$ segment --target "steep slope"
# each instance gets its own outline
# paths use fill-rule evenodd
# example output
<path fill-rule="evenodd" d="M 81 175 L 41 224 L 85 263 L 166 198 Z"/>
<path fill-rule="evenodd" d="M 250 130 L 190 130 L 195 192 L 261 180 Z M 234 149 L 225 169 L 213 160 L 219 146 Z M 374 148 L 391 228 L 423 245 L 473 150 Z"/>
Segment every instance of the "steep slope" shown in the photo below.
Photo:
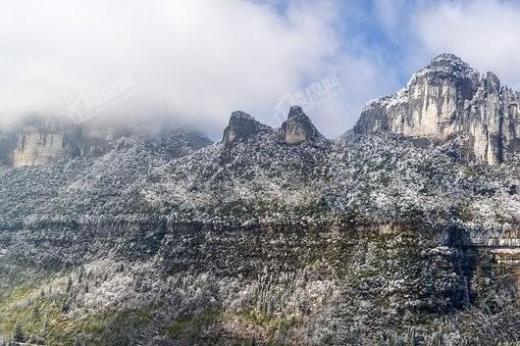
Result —
<path fill-rule="evenodd" d="M 139 135 L 105 140 L 105 153 L 91 152 L 69 159 L 63 158 L 55 164 L 21 168 L 6 165 L 1 173 L 1 201 L 3 208 L 0 218 L 5 226 L 27 221 L 29 216 L 33 219 L 47 219 L 60 218 L 72 221 L 87 215 L 105 215 L 132 214 L 135 208 L 129 187 L 135 182 L 147 175 L 154 167 L 158 167 L 175 158 L 186 155 L 211 143 L 208 138 L 198 133 L 181 131 L 152 136 Z"/>
<path fill-rule="evenodd" d="M 225 141 L 205 148 L 193 154 L 167 164 L 157 169 L 143 185 L 142 190 L 144 197 L 155 209 L 167 214 L 204 222 L 229 222 L 236 223 L 267 218 L 289 219 L 298 210 L 314 208 L 319 191 L 315 185 L 319 182 L 320 170 L 323 166 L 332 144 L 321 135 L 303 140 L 298 144 L 286 142 L 286 134 L 281 130 L 275 130 L 258 123 L 249 116 L 238 119 L 233 115 L 225 132 L 234 127 L 244 128 L 251 124 L 257 123 L 254 128 L 262 129 L 234 142 Z"/>

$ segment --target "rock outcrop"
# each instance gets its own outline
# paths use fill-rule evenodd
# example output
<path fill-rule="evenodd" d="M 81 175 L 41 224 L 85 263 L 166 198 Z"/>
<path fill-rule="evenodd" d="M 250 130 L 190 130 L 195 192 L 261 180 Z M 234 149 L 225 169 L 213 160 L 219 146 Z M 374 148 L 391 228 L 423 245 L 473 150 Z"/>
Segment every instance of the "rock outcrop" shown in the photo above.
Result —
<path fill-rule="evenodd" d="M 69 159 L 73 156 L 78 138 L 74 138 L 74 129 L 63 122 L 52 119 L 35 117 L 26 119 L 9 130 L 6 139 L 7 143 L 5 156 L 8 163 L 15 167 L 47 165 L 61 159 Z"/>
<path fill-rule="evenodd" d="M 33 116 L 22 119 L 0 131 L 0 164 L 13 167 L 48 166 L 60 161 L 66 161 L 78 157 L 84 157 L 89 156 L 96 157 L 106 154 L 116 146 L 120 138 L 135 138 L 148 136 L 145 131 L 141 132 L 136 129 L 129 129 L 107 125 L 81 124 L 75 124 L 69 121 L 62 119 Z M 179 131 L 164 129 L 160 135 L 156 133 L 155 137 L 167 140 L 168 134 L 177 136 Z"/>
<path fill-rule="evenodd" d="M 32 127 L 24 129 L 18 140 L 18 144 L 13 154 L 12 162 L 14 167 L 28 166 L 45 165 L 64 156 L 66 152 L 66 143 L 62 133 L 44 132 Z"/>
<path fill-rule="evenodd" d="M 290 110 L 288 118 L 282 125 L 282 129 L 281 129 L 285 142 L 290 145 L 296 145 L 309 140 L 313 140 L 318 139 L 323 137 L 312 123 L 308 116 L 304 113 L 303 109 L 299 106 L 293 106 Z"/>
<path fill-rule="evenodd" d="M 357 134 L 365 134 L 379 132 L 390 132 L 407 136 L 424 137 L 444 141 L 458 134 L 469 135 L 472 141 L 472 155 L 479 163 L 496 164 L 508 159 L 518 146 L 518 135 L 520 128 L 520 114 L 518 109 L 519 95 L 506 87 L 502 87 L 497 76 L 491 73 L 482 76 L 474 69 L 457 57 L 450 54 L 444 54 L 434 58 L 430 65 L 413 75 L 406 87 L 394 95 L 370 102 L 362 112 L 360 119 L 354 129 Z"/>
<path fill-rule="evenodd" d="M 250 115 L 241 111 L 237 111 L 232 113 L 229 123 L 228 127 L 224 130 L 223 141 L 224 145 L 229 145 L 233 143 L 250 137 L 260 132 L 269 130 L 270 128 L 268 126 L 264 125 L 257 121 Z"/>

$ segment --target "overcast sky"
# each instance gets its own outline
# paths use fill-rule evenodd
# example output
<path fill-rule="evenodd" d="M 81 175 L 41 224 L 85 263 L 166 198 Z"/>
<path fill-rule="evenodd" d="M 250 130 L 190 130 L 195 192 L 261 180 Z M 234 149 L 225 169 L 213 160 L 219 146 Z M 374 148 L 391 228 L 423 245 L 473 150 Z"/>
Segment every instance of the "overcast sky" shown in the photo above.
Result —
<path fill-rule="evenodd" d="M 507 84 L 520 90 L 520 45 L 518 40 L 520 8 L 516 1 L 481 0 L 475 1 L 315 0 L 134 0 L 1 0 L 0 5 L 0 120 L 5 121 L 34 113 L 82 119 L 118 119 L 123 122 L 130 119 L 168 119 L 173 125 L 198 127 L 217 139 L 232 111 L 240 109 L 273 126 L 279 126 L 291 103 L 301 103 L 321 131 L 329 137 L 336 137 L 353 126 L 363 105 L 370 99 L 393 93 L 405 84 L 411 73 L 429 62 L 433 56 L 445 52 L 455 53 L 483 72 L 493 70 Z"/>

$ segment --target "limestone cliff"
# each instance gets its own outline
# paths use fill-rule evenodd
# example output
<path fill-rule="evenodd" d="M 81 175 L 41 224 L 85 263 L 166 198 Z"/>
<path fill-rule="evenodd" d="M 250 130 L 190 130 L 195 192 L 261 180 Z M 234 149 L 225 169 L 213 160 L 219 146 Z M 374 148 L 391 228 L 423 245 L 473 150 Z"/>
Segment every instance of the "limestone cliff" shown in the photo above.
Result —
<path fill-rule="evenodd" d="M 378 132 L 391 132 L 407 136 L 424 137 L 444 141 L 458 134 L 470 135 L 472 155 L 479 163 L 496 164 L 508 159 L 511 153 L 515 151 L 518 145 L 518 133 L 520 129 L 520 114 L 518 108 L 519 94 L 501 85 L 498 77 L 489 72 L 483 76 L 459 58 L 450 54 L 443 54 L 432 60 L 431 64 L 413 75 L 406 87 L 394 95 L 370 102 L 362 112 L 360 119 L 355 127 L 355 132 L 359 134 Z"/>
<path fill-rule="evenodd" d="M 65 122 L 50 118 L 35 117 L 27 117 L 17 123 L 12 125 L 4 130 L 1 140 L 2 150 L 0 154 L 0 160 L 14 167 L 35 166 L 47 165 L 59 160 L 72 158 L 77 143 L 79 143 L 79 139 L 74 133 L 74 128 Z"/>
<path fill-rule="evenodd" d="M 17 146 L 13 154 L 12 163 L 14 167 L 28 166 L 45 165 L 66 155 L 67 148 L 63 134 L 43 131 L 33 127 L 25 128 L 18 138 Z"/>
<path fill-rule="evenodd" d="M 93 156 L 98 156 L 108 153 L 117 142 L 119 138 L 127 136 L 140 136 L 136 131 L 130 132 L 117 128 L 96 126 L 91 124 L 75 124 L 63 119 L 34 116 L 22 119 L 18 122 L 0 130 L 0 163 L 9 166 L 15 167 L 48 166 L 59 161 L 66 161 L 76 157 Z"/>

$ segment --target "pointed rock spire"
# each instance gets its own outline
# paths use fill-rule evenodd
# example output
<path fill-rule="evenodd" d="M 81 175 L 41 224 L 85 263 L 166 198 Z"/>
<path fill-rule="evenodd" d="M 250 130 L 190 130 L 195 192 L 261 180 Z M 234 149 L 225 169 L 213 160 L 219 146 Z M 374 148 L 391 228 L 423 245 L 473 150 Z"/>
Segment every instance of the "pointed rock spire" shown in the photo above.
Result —
<path fill-rule="evenodd" d="M 323 137 L 312 123 L 308 116 L 304 113 L 303 109 L 299 106 L 292 106 L 289 113 L 288 118 L 282 125 L 282 132 L 285 142 L 290 145 L 295 145 L 310 140 L 318 139 Z"/>
<path fill-rule="evenodd" d="M 488 90 L 492 92 L 498 93 L 500 91 L 501 83 L 499 79 L 495 74 L 491 72 L 487 72 L 485 76 L 483 76 L 482 81 L 483 86 Z"/>
<path fill-rule="evenodd" d="M 262 131 L 269 129 L 269 126 L 264 125 L 257 121 L 250 115 L 241 111 L 236 111 L 232 113 L 229 124 L 224 131 L 223 137 L 223 141 L 225 145 L 229 145 L 237 141 L 254 136 L 256 134 Z"/>

